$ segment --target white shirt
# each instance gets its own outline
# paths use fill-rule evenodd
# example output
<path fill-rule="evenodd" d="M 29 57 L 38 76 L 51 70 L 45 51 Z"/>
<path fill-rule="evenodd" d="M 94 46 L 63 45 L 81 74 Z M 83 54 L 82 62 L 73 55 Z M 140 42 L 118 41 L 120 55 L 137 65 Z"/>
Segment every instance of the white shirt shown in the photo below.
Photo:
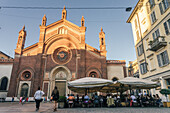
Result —
<path fill-rule="evenodd" d="M 133 94 L 131 97 L 134 103 L 135 101 L 136 103 L 136 98 Z"/>
<path fill-rule="evenodd" d="M 36 91 L 34 95 L 35 99 L 40 100 L 45 93 L 43 91 L 39 90 L 37 91 Z"/>

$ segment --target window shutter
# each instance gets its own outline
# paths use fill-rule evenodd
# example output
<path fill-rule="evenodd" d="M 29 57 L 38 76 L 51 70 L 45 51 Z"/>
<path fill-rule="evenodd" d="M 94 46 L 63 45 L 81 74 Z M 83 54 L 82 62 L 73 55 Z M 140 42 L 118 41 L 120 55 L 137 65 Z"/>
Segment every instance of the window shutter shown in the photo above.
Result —
<path fill-rule="evenodd" d="M 142 75 L 143 73 L 143 71 L 142 64 L 140 64 L 140 69 Z"/>
<path fill-rule="evenodd" d="M 162 3 L 160 1 L 159 6 L 161 15 L 162 13 L 163 15 L 163 12 Z"/>
<path fill-rule="evenodd" d="M 141 48 L 141 54 L 145 53 L 144 52 L 144 48 L 142 43 Z"/>
<path fill-rule="evenodd" d="M 153 39 L 154 41 L 155 39 L 155 33 L 152 33 Z"/>
<path fill-rule="evenodd" d="M 159 67 L 163 66 L 161 64 L 160 58 L 160 55 L 157 55 L 157 58 Z"/>
<path fill-rule="evenodd" d="M 166 64 L 169 64 L 169 59 L 167 51 L 165 51 L 164 54 L 165 54 L 165 58 Z"/>
<path fill-rule="evenodd" d="M 153 24 L 152 12 L 150 16 L 151 24 Z"/>
<path fill-rule="evenodd" d="M 147 73 L 147 65 L 145 61 L 144 66 L 144 73 Z"/>
<path fill-rule="evenodd" d="M 137 52 L 139 57 L 139 47 L 137 47 Z"/>
<path fill-rule="evenodd" d="M 160 36 L 159 30 L 158 28 L 155 32 L 156 34 L 156 38 Z"/>
<path fill-rule="evenodd" d="M 168 35 L 169 32 L 168 27 L 166 21 L 164 24 L 164 27 L 166 35 Z"/>
<path fill-rule="evenodd" d="M 156 19 L 156 15 L 154 11 L 153 12 L 153 18 L 154 18 L 153 20 L 155 23 Z"/>

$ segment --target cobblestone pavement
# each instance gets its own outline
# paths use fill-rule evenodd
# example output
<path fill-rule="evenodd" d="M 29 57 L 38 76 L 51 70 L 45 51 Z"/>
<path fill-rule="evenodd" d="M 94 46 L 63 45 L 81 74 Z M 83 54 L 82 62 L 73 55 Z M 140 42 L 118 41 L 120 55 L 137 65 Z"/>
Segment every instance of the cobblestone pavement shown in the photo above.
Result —
<path fill-rule="evenodd" d="M 151 107 L 147 107 L 143 108 L 137 107 L 132 108 L 128 107 L 119 107 L 117 108 L 68 108 L 58 109 L 57 113 L 170 113 L 170 108 L 166 108 L 160 107 L 162 108 Z M 32 103 L 27 103 L 23 105 L 16 103 L 0 103 L 0 113 L 51 113 L 53 112 L 53 103 L 41 103 L 40 108 L 41 109 L 37 112 L 35 110 L 35 103 L 31 102 Z"/>

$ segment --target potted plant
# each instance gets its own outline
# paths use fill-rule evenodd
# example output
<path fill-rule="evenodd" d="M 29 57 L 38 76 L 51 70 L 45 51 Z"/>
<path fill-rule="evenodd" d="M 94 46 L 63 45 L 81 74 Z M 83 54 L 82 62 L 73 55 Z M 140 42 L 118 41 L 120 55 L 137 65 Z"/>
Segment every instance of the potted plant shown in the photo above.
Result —
<path fill-rule="evenodd" d="M 149 41 L 149 45 L 152 45 L 153 41 Z"/>
<path fill-rule="evenodd" d="M 65 103 L 66 101 L 66 97 L 64 96 L 59 96 L 58 105 L 59 108 L 64 108 Z"/>
<path fill-rule="evenodd" d="M 167 95 L 170 95 L 170 89 L 161 89 L 160 93 L 164 95 L 165 95 L 167 102 L 163 102 L 164 107 L 170 107 L 170 102 L 168 102 Z"/>

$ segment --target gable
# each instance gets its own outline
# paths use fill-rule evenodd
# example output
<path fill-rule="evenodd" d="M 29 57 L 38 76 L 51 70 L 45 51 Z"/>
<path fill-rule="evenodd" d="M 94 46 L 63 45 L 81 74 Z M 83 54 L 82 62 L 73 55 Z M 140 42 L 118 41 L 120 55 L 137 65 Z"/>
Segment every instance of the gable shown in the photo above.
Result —
<path fill-rule="evenodd" d="M 58 21 L 47 26 L 46 29 L 45 41 L 49 38 L 53 36 L 58 34 L 59 35 L 71 35 L 76 38 L 80 41 L 81 34 L 80 29 L 80 27 L 66 20 L 62 20 Z"/>

